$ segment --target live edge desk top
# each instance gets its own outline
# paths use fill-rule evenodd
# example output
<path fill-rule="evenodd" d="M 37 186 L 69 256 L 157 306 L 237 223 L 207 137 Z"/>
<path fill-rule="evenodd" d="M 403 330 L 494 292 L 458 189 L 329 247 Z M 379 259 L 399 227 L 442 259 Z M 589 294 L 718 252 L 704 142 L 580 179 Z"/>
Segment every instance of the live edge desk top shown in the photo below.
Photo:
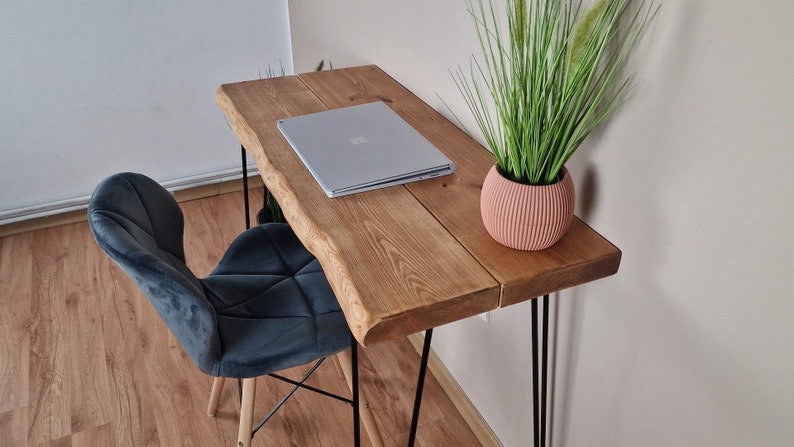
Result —
<path fill-rule="evenodd" d="M 217 91 L 216 100 L 239 139 L 256 162 L 265 184 L 279 202 L 289 223 L 304 244 L 319 260 L 337 296 L 353 334 L 364 346 L 434 327 L 611 275 L 617 272 L 622 252 L 576 217 L 564 239 L 549 249 L 537 252 L 521 252 L 501 246 L 488 235 L 481 221 L 479 205 L 481 184 L 494 159 L 489 152 L 376 66 L 365 66 L 223 85 Z M 326 196 L 275 126 L 277 119 L 375 101 L 384 101 L 454 162 L 458 170 L 448 176 L 331 199 Z"/>

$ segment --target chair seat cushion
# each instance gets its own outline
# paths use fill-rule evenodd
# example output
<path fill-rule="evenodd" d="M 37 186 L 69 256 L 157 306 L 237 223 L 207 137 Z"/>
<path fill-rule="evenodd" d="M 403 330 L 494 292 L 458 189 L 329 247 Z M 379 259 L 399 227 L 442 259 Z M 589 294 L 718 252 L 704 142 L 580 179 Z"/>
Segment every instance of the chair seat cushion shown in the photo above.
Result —
<path fill-rule="evenodd" d="M 208 300 L 216 311 L 222 354 L 214 375 L 229 377 L 252 377 L 300 365 L 337 352 L 350 346 L 351 337 L 347 324 L 334 294 L 317 260 L 304 247 L 287 224 L 265 224 L 246 231 L 233 242 L 215 269 L 202 282 Z"/>

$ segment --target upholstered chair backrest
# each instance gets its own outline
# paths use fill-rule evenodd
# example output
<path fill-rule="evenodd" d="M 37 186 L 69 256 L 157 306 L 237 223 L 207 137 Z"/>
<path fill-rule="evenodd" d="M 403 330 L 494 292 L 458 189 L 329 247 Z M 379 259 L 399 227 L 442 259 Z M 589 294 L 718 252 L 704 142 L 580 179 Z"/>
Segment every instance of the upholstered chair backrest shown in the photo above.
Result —
<path fill-rule="evenodd" d="M 153 180 L 141 174 L 121 173 L 105 179 L 96 189 L 89 203 L 88 218 L 90 227 L 99 246 L 127 273 L 146 295 L 168 327 L 197 365 L 204 372 L 210 374 L 220 356 L 221 348 L 217 331 L 215 310 L 206 299 L 204 288 L 185 263 L 183 239 L 184 219 L 180 208 L 169 192 Z"/>

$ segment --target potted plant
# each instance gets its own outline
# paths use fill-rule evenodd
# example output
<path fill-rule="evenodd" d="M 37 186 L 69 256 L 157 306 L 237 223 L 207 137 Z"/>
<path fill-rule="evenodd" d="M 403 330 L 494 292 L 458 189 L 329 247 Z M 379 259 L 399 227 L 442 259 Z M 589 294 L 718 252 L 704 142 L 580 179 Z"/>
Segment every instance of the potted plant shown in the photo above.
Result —
<path fill-rule="evenodd" d="M 272 223 L 287 223 L 287 222 L 279 205 L 272 193 L 265 187 L 264 192 L 264 205 L 257 214 L 257 224 Z"/>
<path fill-rule="evenodd" d="M 506 17 L 499 18 L 492 1 L 467 0 L 468 10 L 473 20 L 483 54 L 481 61 L 473 56 L 467 73 L 458 68 L 453 77 L 496 160 L 496 164 L 486 176 L 481 197 L 481 211 L 486 229 L 499 242 L 515 249 L 536 250 L 547 248 L 562 238 L 572 219 L 574 202 L 574 186 L 565 164 L 590 133 L 606 119 L 624 100 L 631 86 L 632 75 L 624 72 L 627 59 L 658 10 L 651 0 L 598 0 L 585 9 L 581 0 L 506 0 Z"/>

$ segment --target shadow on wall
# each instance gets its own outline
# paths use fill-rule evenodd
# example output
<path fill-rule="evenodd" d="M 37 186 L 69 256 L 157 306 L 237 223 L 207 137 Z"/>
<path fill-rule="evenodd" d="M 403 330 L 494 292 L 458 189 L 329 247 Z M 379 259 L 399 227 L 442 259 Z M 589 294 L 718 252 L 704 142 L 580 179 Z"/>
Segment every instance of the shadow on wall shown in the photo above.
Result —
<path fill-rule="evenodd" d="M 588 140 L 569 163 L 577 184 L 577 216 L 588 223 L 594 220 L 599 227 L 619 234 L 628 231 L 634 233 L 623 237 L 634 243 L 625 246 L 613 236 L 613 241 L 623 250 L 622 271 L 631 265 L 632 279 L 614 278 L 608 287 L 590 286 L 611 291 L 610 296 L 600 296 L 592 304 L 582 300 L 589 295 L 587 286 L 562 292 L 564 299 L 554 301 L 553 340 L 556 354 L 552 398 L 553 410 L 550 431 L 553 445 L 568 446 L 576 440 L 571 439 L 573 398 L 580 372 L 588 368 L 579 364 L 584 355 L 582 351 L 583 330 L 587 307 L 603 305 L 608 319 L 615 319 L 614 332 L 628 334 L 615 342 L 625 347 L 616 362 L 602 367 L 615 374 L 610 384 L 625 384 L 637 379 L 636 368 L 644 349 L 660 350 L 671 362 L 681 357 L 677 352 L 665 352 L 675 348 L 697 358 L 697 328 L 673 307 L 663 289 L 654 281 L 654 275 L 666 260 L 666 250 L 658 245 L 664 242 L 665 217 L 659 199 L 664 192 L 663 173 L 668 163 L 663 155 L 653 151 L 651 145 L 635 146 L 630 141 L 652 141 L 663 138 L 664 123 L 650 121 L 624 107 L 615 117 L 625 119 L 621 124 L 612 119 L 591 134 Z M 649 73 L 645 78 L 666 86 L 665 91 L 673 91 L 686 75 L 694 57 L 692 52 L 679 52 L 692 37 L 693 23 L 698 21 L 699 6 L 689 1 L 674 5 L 663 5 L 654 27 L 645 35 L 645 44 L 655 41 L 655 60 L 644 60 Z M 621 432 L 620 416 L 630 410 L 620 407 L 631 400 L 626 387 L 618 387 L 597 416 L 604 420 L 591 445 L 615 445 Z M 611 206 L 620 203 L 619 212 L 614 214 L 600 209 L 604 201 L 604 180 L 598 163 L 609 163 L 610 157 L 629 167 L 641 167 L 649 169 L 635 169 L 619 179 L 610 178 L 610 195 L 620 188 L 637 191 L 644 201 L 627 199 L 622 204 L 610 197 Z M 594 152 L 608 150 L 604 145 L 622 141 L 629 146 L 614 149 L 620 156 Z M 646 93 L 654 87 L 639 82 L 637 87 Z M 666 333 L 672 327 L 680 328 L 672 338 Z M 676 31 L 656 31 L 662 27 L 675 27 Z M 703 383 L 704 388 L 717 392 L 713 385 Z M 666 36 L 672 36 L 670 41 L 657 40 Z M 700 364 L 698 368 L 708 368 L 714 365 Z M 642 128 L 625 128 L 634 125 Z M 592 319 L 604 318 L 603 314 Z"/>

